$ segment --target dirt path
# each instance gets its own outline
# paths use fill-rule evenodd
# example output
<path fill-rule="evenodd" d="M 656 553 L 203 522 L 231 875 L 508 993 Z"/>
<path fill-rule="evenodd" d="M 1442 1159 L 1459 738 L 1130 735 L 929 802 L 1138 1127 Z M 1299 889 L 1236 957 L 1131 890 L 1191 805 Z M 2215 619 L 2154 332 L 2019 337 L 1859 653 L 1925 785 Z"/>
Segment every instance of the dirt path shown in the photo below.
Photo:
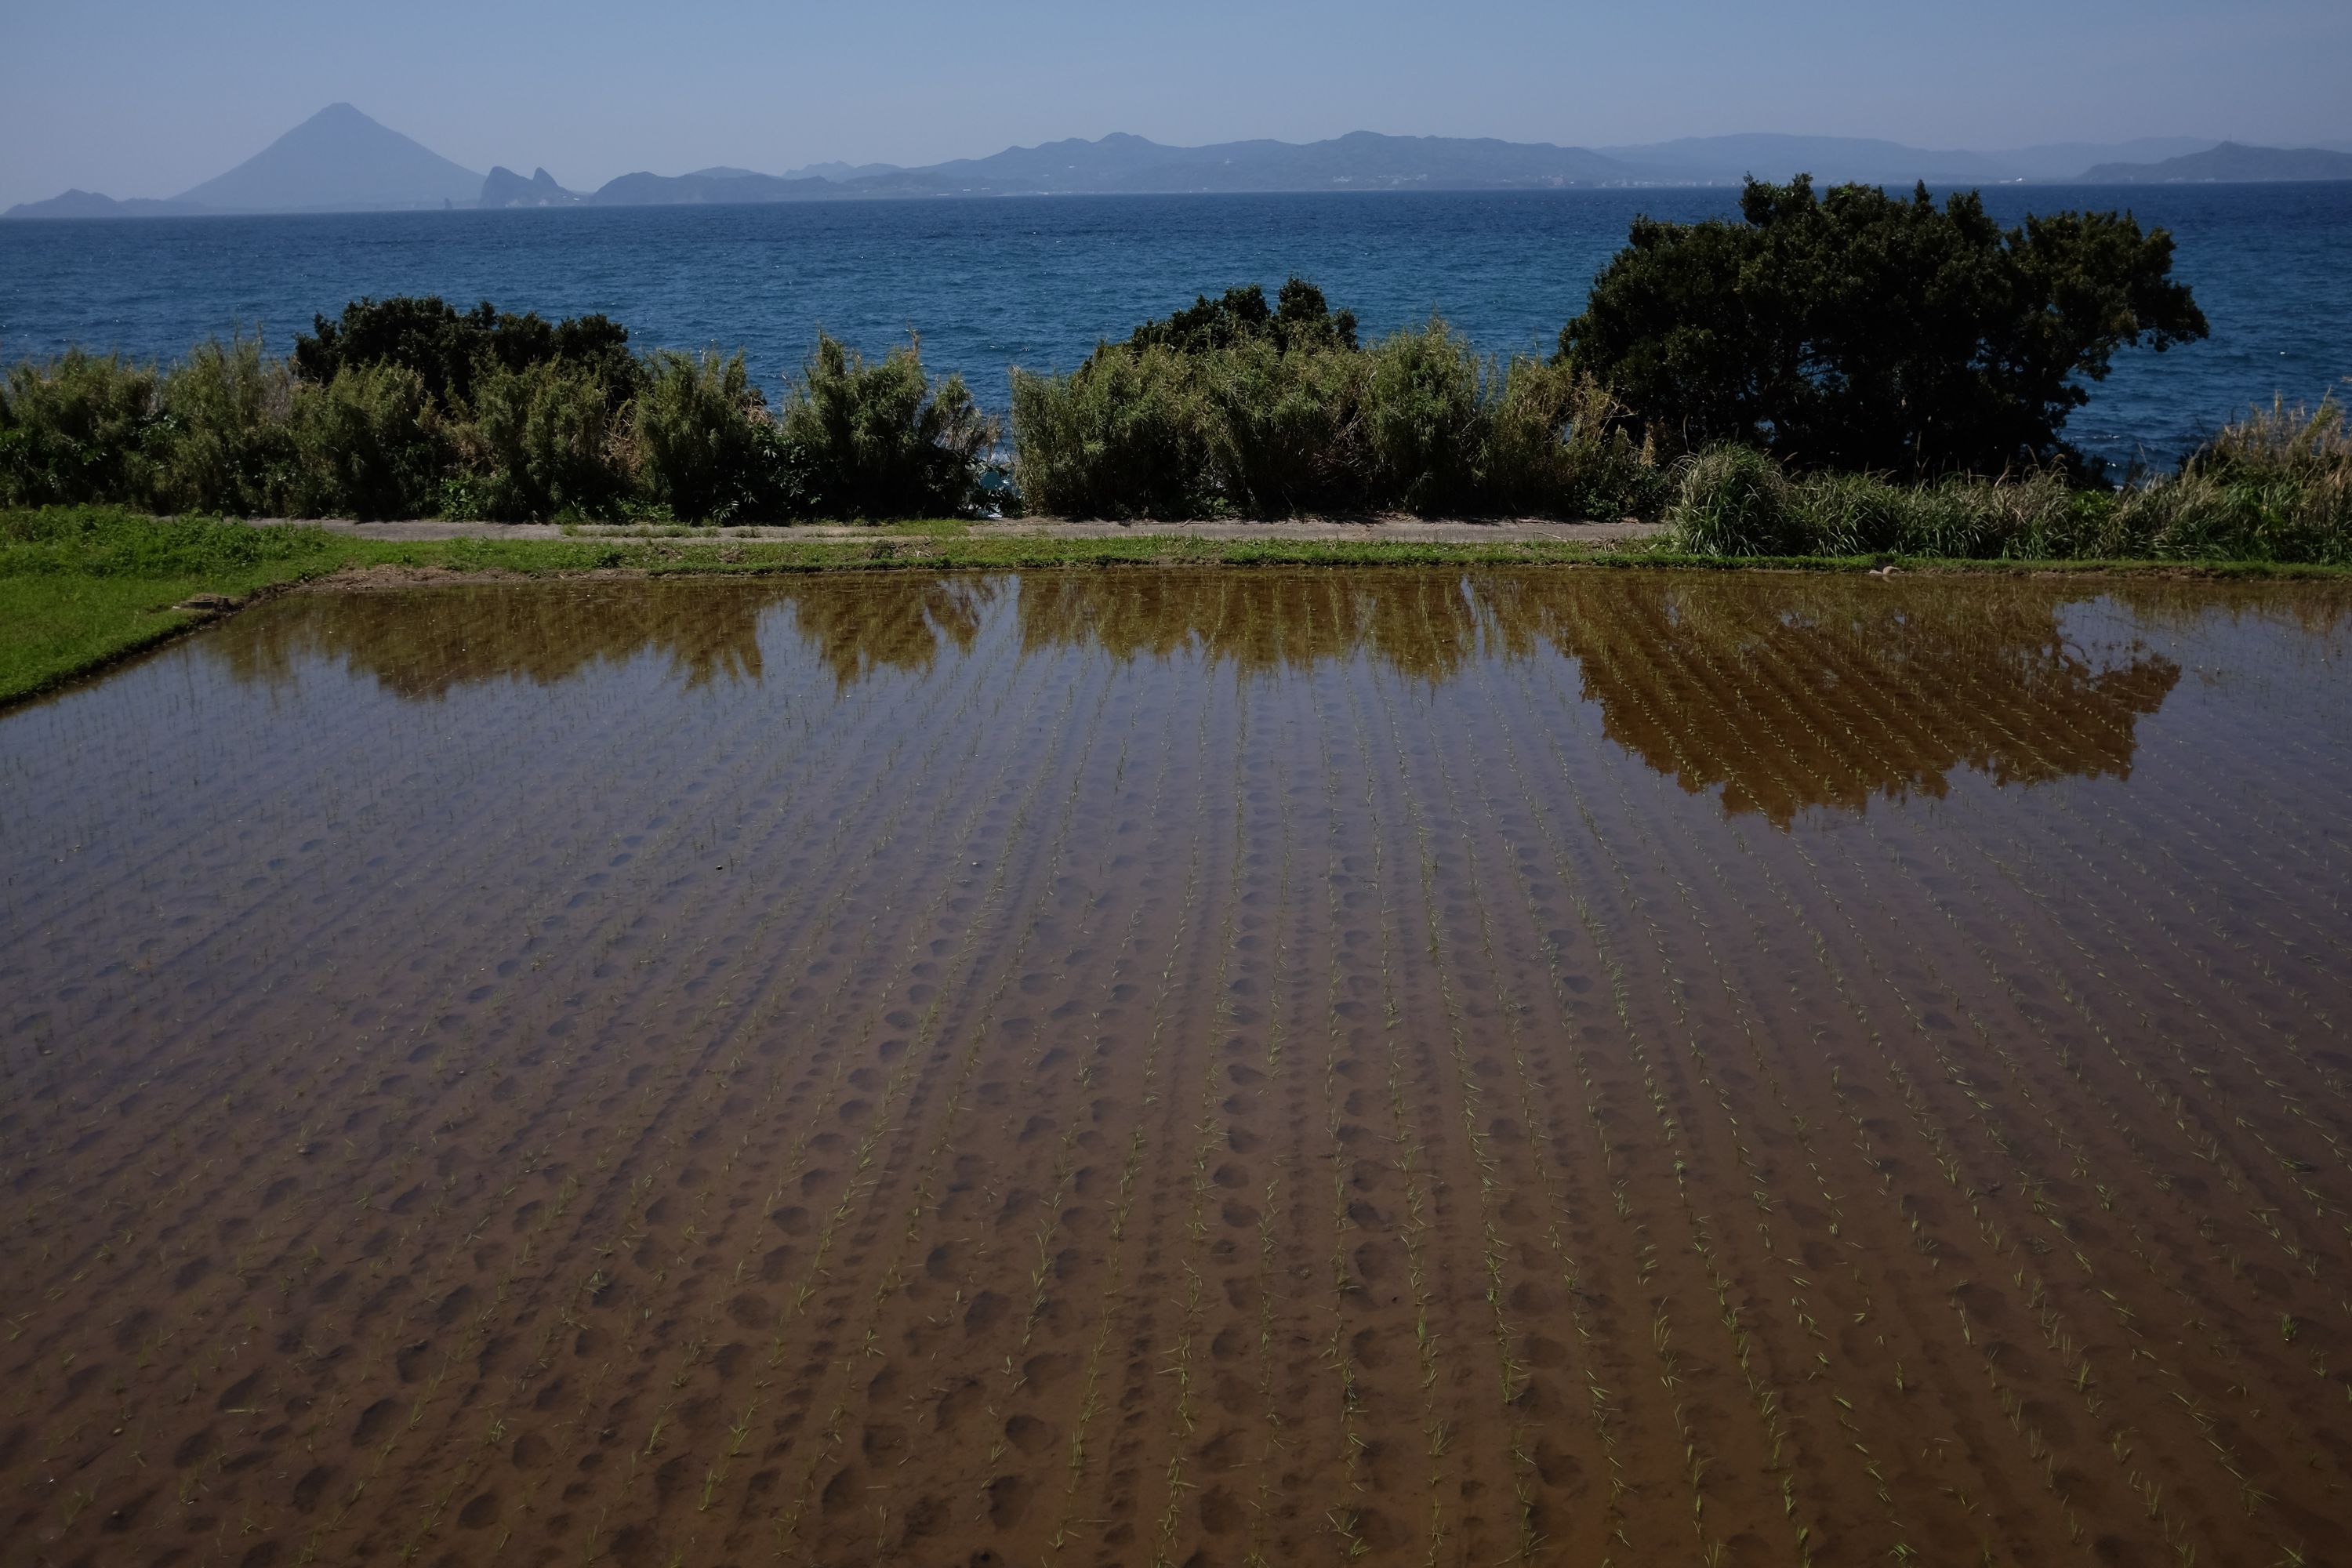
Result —
<path fill-rule="evenodd" d="M 1402 542 L 1508 543 L 1539 541 L 1608 543 L 1654 537 L 1664 530 L 1658 525 L 1632 521 L 1569 523 L 1528 519 L 1502 521 L 1438 521 L 1395 517 L 1240 521 L 1136 522 L 1022 519 L 971 523 L 963 537 L 1107 538 L 1127 535 L 1186 536 L 1215 540 L 1385 540 Z M 424 541 L 459 538 L 535 539 L 679 537 L 671 531 L 624 526 L 497 523 L 439 520 L 362 522 L 347 520 L 255 519 L 261 526 L 307 521 L 341 534 L 396 541 Z M 800 524 L 698 528 L 687 536 L 698 539 L 826 541 L 874 537 L 879 530 L 869 524 Z"/>

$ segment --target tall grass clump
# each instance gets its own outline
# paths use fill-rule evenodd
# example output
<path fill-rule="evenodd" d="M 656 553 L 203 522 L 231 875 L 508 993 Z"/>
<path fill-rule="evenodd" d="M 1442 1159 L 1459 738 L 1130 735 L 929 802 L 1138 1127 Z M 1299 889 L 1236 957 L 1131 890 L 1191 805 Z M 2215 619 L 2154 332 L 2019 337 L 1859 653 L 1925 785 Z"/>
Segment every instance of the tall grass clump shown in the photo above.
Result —
<path fill-rule="evenodd" d="M 2288 407 L 2281 399 L 2227 426 L 2189 458 L 2177 480 L 2126 491 L 2121 510 L 2133 534 L 2148 538 L 2154 553 L 2221 558 L 2352 563 L 2352 411 L 2331 395 L 2315 407 Z"/>
<path fill-rule="evenodd" d="M 2171 472 L 2135 478 L 2117 489 L 2084 486 L 2056 465 L 1989 479 L 1957 476 L 1914 485 L 1869 475 L 1784 472 L 1773 458 L 1748 447 L 1715 447 L 1682 461 L 1666 518 L 1676 547 L 1718 556 L 1902 554 L 1963 559 L 2139 559 L 2352 563 L 2352 420 L 2332 397 L 2315 409 L 2273 406 L 2230 425 Z"/>

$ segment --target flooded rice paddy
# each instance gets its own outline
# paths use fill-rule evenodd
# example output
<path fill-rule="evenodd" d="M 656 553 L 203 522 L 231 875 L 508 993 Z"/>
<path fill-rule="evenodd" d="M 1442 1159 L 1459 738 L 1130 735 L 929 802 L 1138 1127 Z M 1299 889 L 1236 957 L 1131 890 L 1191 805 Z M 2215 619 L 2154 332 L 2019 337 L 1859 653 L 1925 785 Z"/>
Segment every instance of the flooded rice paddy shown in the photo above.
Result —
<path fill-rule="evenodd" d="M 1723 1563 L 2340 1562 L 2352 1501 L 2351 597 L 2342 588 L 1699 574 L 1222 571 L 484 586 L 284 599 L 0 722 L 0 1558 L 10 1563 Z"/>

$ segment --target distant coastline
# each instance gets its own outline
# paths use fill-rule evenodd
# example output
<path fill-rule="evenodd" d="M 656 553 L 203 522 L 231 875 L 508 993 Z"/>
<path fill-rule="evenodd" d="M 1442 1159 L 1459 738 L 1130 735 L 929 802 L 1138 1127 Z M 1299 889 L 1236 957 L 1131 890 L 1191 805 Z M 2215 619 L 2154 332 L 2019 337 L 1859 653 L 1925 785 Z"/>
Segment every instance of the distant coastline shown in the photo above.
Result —
<path fill-rule="evenodd" d="M 1925 150 L 1886 141 L 1760 134 L 1714 137 L 1595 149 L 1473 138 L 1393 136 L 1362 131 L 1309 144 L 1261 140 L 1180 148 L 1118 132 L 1092 141 L 1073 139 L 926 166 L 817 164 L 773 174 L 724 165 L 672 176 L 635 171 L 588 191 L 569 189 L 542 166 L 527 178 L 502 164 L 478 175 L 345 104 L 331 105 L 242 164 L 175 197 L 120 199 L 79 188 L 0 212 L 0 220 L 92 219 L 341 212 L 731 205 L 1048 195 L 1675 188 L 1736 185 L 1747 175 L 1780 180 L 1804 171 L 1825 184 L 1965 185 L 2352 180 L 2352 148 L 2280 149 L 2163 137 L 2114 144 L 2057 143 L 1999 153 Z"/>

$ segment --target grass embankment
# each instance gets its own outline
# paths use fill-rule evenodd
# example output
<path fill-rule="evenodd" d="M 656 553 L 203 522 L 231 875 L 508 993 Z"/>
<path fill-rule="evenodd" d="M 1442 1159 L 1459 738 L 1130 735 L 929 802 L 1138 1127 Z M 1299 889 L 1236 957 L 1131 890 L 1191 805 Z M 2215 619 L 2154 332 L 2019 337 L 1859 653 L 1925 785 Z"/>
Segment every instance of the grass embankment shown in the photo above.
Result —
<path fill-rule="evenodd" d="M 1649 545 L 1606 547 L 1548 541 L 1465 543 L 1372 540 L 1253 540 L 1141 533 L 1085 539 L 980 533 L 957 521 L 878 525 L 856 539 L 742 539 L 714 532 L 630 538 L 374 540 L 301 526 L 257 528 L 227 520 L 158 519 L 117 508 L 0 511 L 0 705 L 31 696 L 201 624 L 224 607 L 180 608 L 194 595 L 237 602 L 351 568 L 390 567 L 463 574 L 549 576 L 597 573 L 719 575 L 851 569 L 997 570 L 1137 565 L 1495 566 L 1537 564 L 1668 568 L 1759 568 L 1818 571 L 2067 572 L 2189 572 L 2218 576 L 2352 576 L 2352 567 L 2253 561 L 1953 559 L 1896 553 L 1718 555 L 1693 552 L 1671 539 Z"/>

